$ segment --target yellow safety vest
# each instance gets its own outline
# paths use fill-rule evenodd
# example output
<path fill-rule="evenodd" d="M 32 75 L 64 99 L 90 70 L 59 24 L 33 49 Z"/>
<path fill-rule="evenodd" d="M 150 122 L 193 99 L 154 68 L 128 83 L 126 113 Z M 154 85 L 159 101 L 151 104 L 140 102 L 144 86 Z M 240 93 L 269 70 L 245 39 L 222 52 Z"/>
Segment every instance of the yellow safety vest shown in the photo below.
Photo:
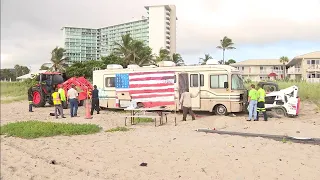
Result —
<path fill-rule="evenodd" d="M 58 93 L 60 94 L 61 100 L 62 101 L 66 101 L 66 98 L 64 89 L 60 88 L 59 87 Z"/>
<path fill-rule="evenodd" d="M 260 88 L 259 90 L 258 88 L 258 102 L 265 102 L 265 98 L 266 94 L 264 89 Z"/>
<path fill-rule="evenodd" d="M 61 104 L 61 100 L 59 96 L 59 93 L 58 92 L 54 92 L 53 94 L 52 92 L 53 104 L 56 105 L 60 105 Z"/>

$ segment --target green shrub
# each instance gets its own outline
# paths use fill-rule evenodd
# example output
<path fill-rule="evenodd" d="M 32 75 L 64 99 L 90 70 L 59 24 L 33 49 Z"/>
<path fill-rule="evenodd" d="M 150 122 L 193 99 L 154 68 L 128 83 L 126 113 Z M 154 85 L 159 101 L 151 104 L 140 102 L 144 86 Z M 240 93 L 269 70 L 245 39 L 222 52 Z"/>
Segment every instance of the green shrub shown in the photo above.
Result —
<path fill-rule="evenodd" d="M 22 121 L 20 122 L 11 123 L 1 126 L 0 132 L 2 136 L 3 135 L 4 135 L 29 139 L 43 137 L 49 137 L 53 136 L 62 135 L 68 136 L 72 135 L 91 134 L 99 132 L 102 128 L 98 126 L 93 124 L 84 124 L 62 123 L 49 122 L 33 121 Z"/>

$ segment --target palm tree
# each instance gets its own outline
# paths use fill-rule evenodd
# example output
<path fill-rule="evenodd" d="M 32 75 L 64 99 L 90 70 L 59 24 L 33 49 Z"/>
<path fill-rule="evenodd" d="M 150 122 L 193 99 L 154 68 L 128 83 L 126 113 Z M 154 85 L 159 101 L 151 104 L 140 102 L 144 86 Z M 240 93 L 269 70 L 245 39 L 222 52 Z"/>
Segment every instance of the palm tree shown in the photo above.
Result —
<path fill-rule="evenodd" d="M 220 41 L 220 46 L 218 46 L 215 48 L 222 49 L 223 51 L 223 60 L 222 58 L 223 65 L 225 61 L 224 60 L 225 50 L 233 49 L 237 49 L 236 48 L 232 46 L 235 44 L 231 41 L 233 40 L 231 39 L 226 36 L 221 40 Z"/>
<path fill-rule="evenodd" d="M 179 53 L 173 53 L 172 57 L 172 61 L 178 66 L 180 66 L 184 64 L 184 61 Z"/>
<path fill-rule="evenodd" d="M 67 60 L 67 59 L 64 55 L 65 49 L 60 47 L 57 47 L 53 49 L 51 53 L 51 61 L 53 65 L 52 66 L 50 69 L 51 70 L 62 72 L 65 71 L 65 60 Z"/>
<path fill-rule="evenodd" d="M 115 42 L 116 49 L 115 47 L 114 50 L 115 54 L 116 54 L 122 57 L 124 61 L 125 66 L 126 65 L 130 64 L 133 60 L 134 59 L 132 49 L 133 40 L 129 33 L 121 37 L 121 43 Z"/>
<path fill-rule="evenodd" d="M 202 65 L 206 64 L 206 63 L 208 60 L 213 59 L 209 54 L 205 54 L 205 57 L 204 58 L 200 58 L 199 61 L 199 65 L 201 62 Z"/>
<path fill-rule="evenodd" d="M 156 58 L 156 63 L 163 61 L 170 60 L 171 59 L 170 56 L 170 52 L 166 49 L 161 48 L 159 51 L 159 54 Z"/>
<path fill-rule="evenodd" d="M 127 34 L 122 36 L 122 40 L 120 43 L 116 42 L 115 43 L 116 48 L 114 48 L 115 55 L 116 55 L 120 56 L 123 60 L 123 65 L 126 66 L 132 63 L 135 64 L 139 65 L 143 65 L 150 64 L 153 58 L 152 53 L 152 51 L 150 47 L 143 45 L 145 44 L 141 41 L 134 40 L 130 35 L 131 34 Z"/>
<path fill-rule="evenodd" d="M 229 65 L 237 62 L 233 59 L 229 59 L 226 63 L 225 61 L 225 64 Z"/>
<path fill-rule="evenodd" d="M 283 57 L 280 57 L 280 63 L 284 64 L 283 65 L 283 79 L 285 79 L 286 62 L 287 64 L 289 62 L 289 58 L 285 56 L 281 56 Z"/>

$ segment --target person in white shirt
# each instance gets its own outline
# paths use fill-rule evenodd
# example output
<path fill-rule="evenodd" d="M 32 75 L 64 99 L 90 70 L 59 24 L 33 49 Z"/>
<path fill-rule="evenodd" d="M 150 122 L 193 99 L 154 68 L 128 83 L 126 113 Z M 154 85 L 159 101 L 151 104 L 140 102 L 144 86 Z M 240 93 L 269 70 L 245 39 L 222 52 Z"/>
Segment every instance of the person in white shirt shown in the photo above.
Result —
<path fill-rule="evenodd" d="M 68 90 L 67 94 L 70 107 L 70 111 L 71 117 L 75 117 L 77 116 L 78 104 L 78 93 L 76 89 L 75 90 L 75 85 L 72 85 L 70 89 Z"/>
<path fill-rule="evenodd" d="M 192 116 L 192 120 L 195 120 L 195 115 L 193 111 L 192 110 L 192 105 L 191 100 L 199 95 L 200 91 L 195 95 L 191 94 L 187 88 L 181 95 L 180 101 L 180 105 L 182 105 L 183 115 L 183 121 L 186 121 L 186 118 L 188 113 Z"/>

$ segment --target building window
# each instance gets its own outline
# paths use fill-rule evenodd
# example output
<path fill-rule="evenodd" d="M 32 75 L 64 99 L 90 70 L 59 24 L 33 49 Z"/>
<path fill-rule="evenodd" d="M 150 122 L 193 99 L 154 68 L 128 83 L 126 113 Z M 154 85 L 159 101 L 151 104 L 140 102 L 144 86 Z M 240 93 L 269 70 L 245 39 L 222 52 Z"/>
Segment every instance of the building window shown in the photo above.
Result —
<path fill-rule="evenodd" d="M 106 77 L 105 80 L 105 87 L 115 87 L 115 77 Z"/>
<path fill-rule="evenodd" d="M 190 77 L 190 87 L 199 87 L 198 76 L 198 74 L 191 74 Z"/>
<path fill-rule="evenodd" d="M 200 74 L 200 86 L 203 87 L 204 85 L 204 75 L 202 74 Z"/>
<path fill-rule="evenodd" d="M 210 88 L 215 89 L 220 88 L 224 88 L 224 83 L 227 82 L 228 82 L 228 75 L 210 75 Z"/>

